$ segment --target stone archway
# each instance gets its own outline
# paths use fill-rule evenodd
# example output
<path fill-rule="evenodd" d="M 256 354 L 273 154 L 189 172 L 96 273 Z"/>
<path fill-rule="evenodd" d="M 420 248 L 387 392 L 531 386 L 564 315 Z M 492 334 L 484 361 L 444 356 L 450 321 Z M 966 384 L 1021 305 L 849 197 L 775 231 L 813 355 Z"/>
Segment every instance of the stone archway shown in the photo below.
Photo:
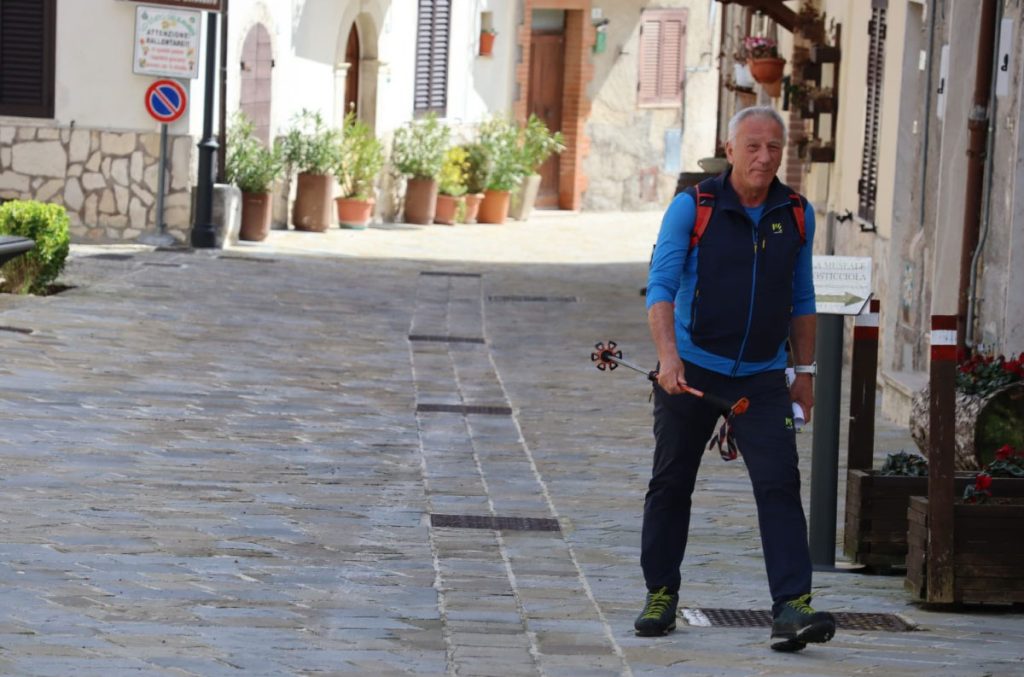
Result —
<path fill-rule="evenodd" d="M 256 23 L 250 28 L 243 43 L 239 77 L 240 85 L 240 99 L 239 108 L 253 123 L 256 136 L 266 144 L 270 145 L 272 87 L 272 69 L 274 64 L 270 34 L 262 23 Z"/>

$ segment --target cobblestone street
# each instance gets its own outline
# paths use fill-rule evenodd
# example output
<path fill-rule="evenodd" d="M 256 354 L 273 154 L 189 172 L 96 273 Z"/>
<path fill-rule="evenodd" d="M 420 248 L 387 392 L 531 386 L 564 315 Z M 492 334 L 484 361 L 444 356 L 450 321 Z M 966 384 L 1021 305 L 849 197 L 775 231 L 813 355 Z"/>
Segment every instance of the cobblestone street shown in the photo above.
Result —
<path fill-rule="evenodd" d="M 641 289 L 659 214 L 538 214 L 528 222 L 491 226 L 384 227 L 317 234 L 274 231 L 266 242 L 220 251 L 157 251 L 144 247 L 75 246 L 63 281 L 74 288 L 50 297 L 0 298 L 4 434 L 0 456 L 0 587 L 0 674 L 41 676 L 200 675 L 541 675 L 559 677 L 594 675 L 855 675 L 1024 676 L 1024 615 L 1014 611 L 926 609 L 910 602 L 901 577 L 832 572 L 815 573 L 815 607 L 832 611 L 898 614 L 918 627 L 909 633 L 840 630 L 833 642 L 790 655 L 769 651 L 767 628 L 697 627 L 684 622 L 667 638 L 636 638 L 631 627 L 645 593 L 639 563 L 640 522 L 652 447 L 648 383 L 632 372 L 599 373 L 588 359 L 595 341 L 615 339 L 636 364 L 654 366 Z M 727 464 L 708 454 L 698 484 L 680 604 L 685 607 L 760 610 L 770 607 L 750 484 L 741 460 Z M 879 420 L 875 455 L 914 447 L 906 430 Z M 807 506 L 811 426 L 798 436 Z M 501 529 L 482 518 L 511 518 Z"/>

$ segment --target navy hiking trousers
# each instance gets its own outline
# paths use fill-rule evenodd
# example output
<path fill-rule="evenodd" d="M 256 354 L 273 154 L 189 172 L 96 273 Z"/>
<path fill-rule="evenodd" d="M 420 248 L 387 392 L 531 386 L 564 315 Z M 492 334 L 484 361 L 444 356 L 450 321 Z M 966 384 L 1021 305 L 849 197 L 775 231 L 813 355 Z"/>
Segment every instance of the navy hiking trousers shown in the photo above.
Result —
<path fill-rule="evenodd" d="M 747 412 L 734 418 L 734 434 L 753 487 L 773 609 L 811 591 L 812 568 L 807 538 L 807 526 L 800 495 L 800 480 L 790 397 L 782 369 L 745 377 L 730 377 L 684 362 L 686 379 L 689 385 L 734 401 L 745 395 L 751 402 Z M 666 587 L 673 592 L 680 588 L 680 570 L 686 546 L 690 521 L 691 499 L 702 455 L 719 419 L 716 411 L 705 402 L 689 394 L 669 395 L 655 384 L 654 415 L 655 448 L 652 474 L 644 506 L 641 563 L 648 591 Z M 749 507 L 739 503 L 732 509 L 745 510 Z"/>

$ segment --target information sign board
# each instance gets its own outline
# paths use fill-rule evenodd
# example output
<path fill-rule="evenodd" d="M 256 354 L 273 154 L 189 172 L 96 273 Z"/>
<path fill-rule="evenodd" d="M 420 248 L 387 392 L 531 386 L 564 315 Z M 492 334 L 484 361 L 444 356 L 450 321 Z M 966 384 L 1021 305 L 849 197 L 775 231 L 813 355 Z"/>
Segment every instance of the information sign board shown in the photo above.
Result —
<path fill-rule="evenodd" d="M 202 13 L 198 11 L 146 6 L 138 6 L 136 10 L 136 15 L 133 72 L 142 75 L 153 75 L 194 79 L 198 77 L 201 19 Z"/>
<path fill-rule="evenodd" d="M 826 256 L 813 256 L 813 276 L 817 314 L 859 315 L 871 297 L 871 277 L 872 259 L 868 257 Z"/>

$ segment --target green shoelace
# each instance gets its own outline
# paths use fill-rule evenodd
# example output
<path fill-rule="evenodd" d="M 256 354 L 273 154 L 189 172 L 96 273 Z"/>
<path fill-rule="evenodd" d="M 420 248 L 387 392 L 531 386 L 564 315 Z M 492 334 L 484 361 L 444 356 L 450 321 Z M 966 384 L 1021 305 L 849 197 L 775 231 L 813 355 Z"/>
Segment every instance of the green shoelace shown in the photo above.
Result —
<path fill-rule="evenodd" d="M 672 602 L 672 596 L 664 587 L 655 592 L 648 593 L 645 610 L 641 618 L 648 619 L 656 619 L 661 617 L 667 610 Z"/>
<path fill-rule="evenodd" d="M 815 613 L 814 609 L 809 604 L 812 598 L 811 594 L 806 594 L 796 599 L 790 600 L 785 604 L 801 614 L 807 615 L 811 615 Z"/>

